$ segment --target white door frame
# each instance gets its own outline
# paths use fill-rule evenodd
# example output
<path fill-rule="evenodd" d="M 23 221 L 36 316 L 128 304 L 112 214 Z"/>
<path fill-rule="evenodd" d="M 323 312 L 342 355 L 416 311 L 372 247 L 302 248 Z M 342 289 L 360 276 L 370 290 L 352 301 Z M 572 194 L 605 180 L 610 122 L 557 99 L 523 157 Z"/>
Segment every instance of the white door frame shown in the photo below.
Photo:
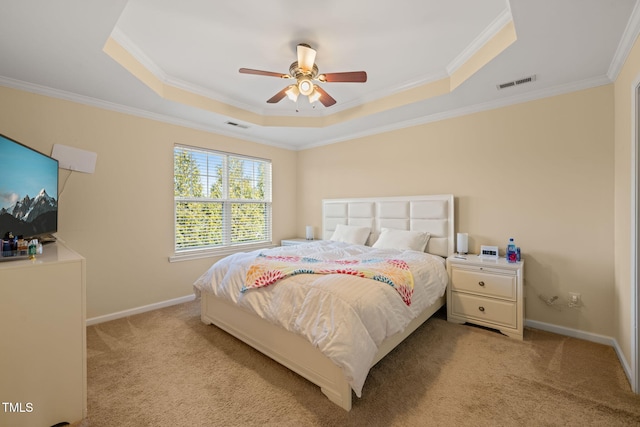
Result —
<path fill-rule="evenodd" d="M 640 230 L 639 192 L 640 188 L 640 120 L 638 116 L 640 112 L 640 76 L 638 76 L 632 86 L 632 133 L 631 156 L 631 211 L 631 282 L 630 286 L 631 322 L 631 387 L 634 392 L 640 394 L 640 318 L 638 311 L 640 304 L 640 291 L 638 283 L 638 270 L 640 263 L 640 238 L 638 234 Z"/>

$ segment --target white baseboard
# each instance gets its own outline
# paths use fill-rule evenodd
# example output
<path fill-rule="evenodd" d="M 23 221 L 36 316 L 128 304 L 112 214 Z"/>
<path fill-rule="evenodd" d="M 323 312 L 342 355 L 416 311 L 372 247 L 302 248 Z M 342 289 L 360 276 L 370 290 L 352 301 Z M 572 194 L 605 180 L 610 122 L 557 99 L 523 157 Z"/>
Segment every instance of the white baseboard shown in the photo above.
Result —
<path fill-rule="evenodd" d="M 633 372 L 630 365 L 626 359 L 625 360 L 624 354 L 618 344 L 617 340 L 614 340 L 615 343 L 614 348 L 625 373 L 630 384 L 632 389 L 636 393 L 638 394 L 638 392 L 634 390 L 634 379 Z"/>
<path fill-rule="evenodd" d="M 552 324 L 526 319 L 525 322 L 525 326 L 545 331 L 593 342 L 615 347 L 615 339 L 611 337 L 601 335 L 587 332 L 571 328 L 564 327 Z"/>
<path fill-rule="evenodd" d="M 537 321 L 529 320 L 525 320 L 525 326 L 558 334 L 589 341 L 613 347 L 630 384 L 633 385 L 633 372 L 620 347 L 616 339 L 615 338 L 564 327 Z"/>
<path fill-rule="evenodd" d="M 139 307 L 126 310 L 106 315 L 94 317 L 86 320 L 86 326 L 89 326 L 138 314 L 158 309 L 192 301 L 195 299 L 195 295 L 188 295 L 183 297 L 173 299 L 160 302 Z"/>

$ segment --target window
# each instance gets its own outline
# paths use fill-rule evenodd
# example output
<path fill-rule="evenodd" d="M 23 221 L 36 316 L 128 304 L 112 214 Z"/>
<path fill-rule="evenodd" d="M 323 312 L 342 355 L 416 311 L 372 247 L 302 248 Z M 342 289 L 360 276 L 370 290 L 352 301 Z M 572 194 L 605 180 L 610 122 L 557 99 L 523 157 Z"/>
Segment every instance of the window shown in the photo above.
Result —
<path fill-rule="evenodd" d="M 194 255 L 205 252 L 229 252 L 237 247 L 264 246 L 271 243 L 271 161 L 221 152 L 176 145 L 174 149 L 175 248 L 176 255 Z"/>

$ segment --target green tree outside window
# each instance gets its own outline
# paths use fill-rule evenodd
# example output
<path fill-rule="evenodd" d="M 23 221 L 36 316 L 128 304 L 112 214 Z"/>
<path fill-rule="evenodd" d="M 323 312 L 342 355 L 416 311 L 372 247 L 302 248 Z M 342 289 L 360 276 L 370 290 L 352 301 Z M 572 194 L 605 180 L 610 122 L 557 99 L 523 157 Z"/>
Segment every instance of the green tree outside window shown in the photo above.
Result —
<path fill-rule="evenodd" d="M 268 160 L 258 159 L 220 152 L 181 146 L 175 146 L 174 151 L 175 244 L 176 252 L 200 249 L 218 248 L 256 243 L 266 243 L 271 241 L 271 164 Z"/>

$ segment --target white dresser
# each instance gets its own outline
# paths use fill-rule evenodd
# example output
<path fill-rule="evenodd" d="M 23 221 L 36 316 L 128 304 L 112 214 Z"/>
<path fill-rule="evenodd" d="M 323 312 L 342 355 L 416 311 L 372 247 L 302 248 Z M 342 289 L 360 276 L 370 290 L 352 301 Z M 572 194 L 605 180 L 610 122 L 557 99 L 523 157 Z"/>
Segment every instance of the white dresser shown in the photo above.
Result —
<path fill-rule="evenodd" d="M 86 417 L 87 396 L 86 387 L 85 270 L 85 259 L 59 242 L 43 246 L 43 253 L 33 261 L 26 259 L 0 261 L 0 403 L 0 426 L 50 426 L 65 421 L 71 423 Z"/>
<path fill-rule="evenodd" d="M 463 256 L 450 256 L 447 260 L 447 268 L 449 276 L 449 285 L 447 289 L 447 319 L 452 322 L 459 323 L 471 323 L 495 329 L 512 338 L 523 339 L 524 324 L 524 308 L 523 275 L 524 261 L 516 263 L 508 263 L 505 258 L 493 259 L 486 259 L 472 254 Z"/>

